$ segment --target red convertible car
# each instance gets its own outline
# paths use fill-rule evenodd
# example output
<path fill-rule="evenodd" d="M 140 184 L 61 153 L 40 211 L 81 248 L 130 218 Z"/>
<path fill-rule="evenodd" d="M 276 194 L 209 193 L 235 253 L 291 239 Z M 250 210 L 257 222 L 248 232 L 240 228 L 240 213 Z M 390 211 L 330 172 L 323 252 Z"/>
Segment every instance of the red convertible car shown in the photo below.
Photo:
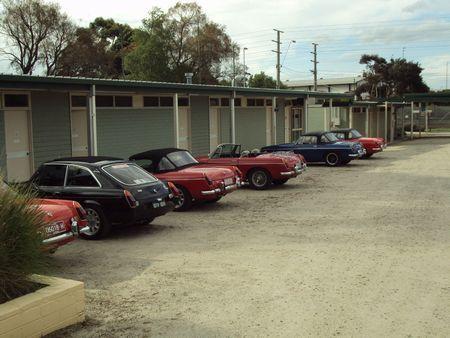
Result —
<path fill-rule="evenodd" d="M 260 190 L 267 189 L 272 183 L 276 185 L 281 185 L 285 183 L 291 178 L 296 177 L 306 169 L 306 162 L 303 156 L 292 152 L 258 153 L 251 153 L 248 151 L 241 151 L 241 145 L 233 144 L 220 144 L 210 156 L 199 157 L 198 162 L 211 165 L 232 165 L 238 167 L 242 174 L 244 184 L 248 184 L 254 189 Z"/>
<path fill-rule="evenodd" d="M 332 131 L 339 139 L 352 142 L 358 142 L 362 144 L 366 150 L 364 157 L 369 158 L 375 153 L 383 151 L 387 146 L 383 138 L 375 138 L 363 137 L 356 129 L 350 128 L 340 129 Z"/>
<path fill-rule="evenodd" d="M 178 189 L 178 204 L 175 209 L 181 211 L 188 210 L 194 202 L 218 202 L 223 196 L 239 188 L 241 181 L 241 172 L 236 167 L 230 166 L 218 166 L 214 167 L 206 165 L 201 165 L 187 150 L 172 148 L 166 148 L 147 151 L 131 156 L 130 160 L 135 162 L 144 169 L 163 181 L 171 181 Z"/>
<path fill-rule="evenodd" d="M 44 223 L 39 230 L 43 237 L 43 250 L 53 253 L 60 247 L 76 239 L 81 234 L 89 231 L 87 216 L 85 211 L 80 204 L 74 201 L 63 200 L 33 199 L 30 207 L 39 209 L 44 214 Z M 5 183 L 0 180 L 0 191 L 12 189 Z"/>

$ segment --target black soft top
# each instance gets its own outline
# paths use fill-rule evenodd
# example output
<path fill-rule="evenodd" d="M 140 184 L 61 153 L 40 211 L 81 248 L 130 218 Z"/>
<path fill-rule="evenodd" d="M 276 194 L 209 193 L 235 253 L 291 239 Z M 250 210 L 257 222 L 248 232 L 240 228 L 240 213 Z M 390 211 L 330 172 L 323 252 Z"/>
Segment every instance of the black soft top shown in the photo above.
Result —
<path fill-rule="evenodd" d="M 120 158 L 104 156 L 88 156 L 86 157 L 71 157 L 59 158 L 52 161 L 46 162 L 49 163 L 56 162 L 77 163 L 88 164 L 92 166 L 102 166 L 106 164 L 121 162 L 127 161 L 121 158 Z"/>
<path fill-rule="evenodd" d="M 184 149 L 172 148 L 162 148 L 160 149 L 156 149 L 147 151 L 130 156 L 129 160 L 135 160 L 150 159 L 153 161 L 158 161 L 162 158 L 171 153 L 181 151 L 188 151 Z"/>
<path fill-rule="evenodd" d="M 330 131 L 333 132 L 349 132 L 355 129 L 353 128 L 340 128 L 342 129 L 337 129 Z"/>
<path fill-rule="evenodd" d="M 301 135 L 304 136 L 320 136 L 326 133 L 332 132 L 330 131 L 310 131 L 312 132 L 308 132 Z"/>

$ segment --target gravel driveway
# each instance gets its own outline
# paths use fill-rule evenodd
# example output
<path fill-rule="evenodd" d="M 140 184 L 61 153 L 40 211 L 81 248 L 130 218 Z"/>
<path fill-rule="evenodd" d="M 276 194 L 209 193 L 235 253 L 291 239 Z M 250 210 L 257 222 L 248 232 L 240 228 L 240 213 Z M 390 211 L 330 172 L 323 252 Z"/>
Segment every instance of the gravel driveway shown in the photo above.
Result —
<path fill-rule="evenodd" d="M 243 189 L 228 196 L 216 205 L 206 205 L 185 213 L 174 213 L 157 219 L 153 225 L 120 229 L 106 240 L 94 242 L 80 240 L 58 251 L 53 258 L 57 265 L 55 275 L 84 281 L 86 285 L 87 322 L 59 332 L 53 336 L 85 337 L 208 336 L 420 336 L 450 336 L 450 139 L 435 138 L 399 143 L 369 160 L 354 161 L 346 167 L 330 168 L 319 165 L 311 166 L 302 178 L 291 181 L 284 186 L 261 192 Z"/>

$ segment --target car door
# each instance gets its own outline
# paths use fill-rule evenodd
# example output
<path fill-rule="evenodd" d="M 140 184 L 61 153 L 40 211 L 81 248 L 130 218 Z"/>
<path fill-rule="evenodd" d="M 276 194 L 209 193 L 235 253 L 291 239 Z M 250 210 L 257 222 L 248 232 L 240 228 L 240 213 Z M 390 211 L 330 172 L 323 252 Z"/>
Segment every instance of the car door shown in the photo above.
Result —
<path fill-rule="evenodd" d="M 319 157 L 317 153 L 317 137 L 313 135 L 305 135 L 307 136 L 303 136 L 299 139 L 298 143 L 295 148 L 294 152 L 300 154 L 304 156 L 306 161 L 309 162 L 317 162 Z"/>
<path fill-rule="evenodd" d="M 70 164 L 68 167 L 65 183 L 64 189 L 64 193 L 65 198 L 76 201 L 81 202 L 88 200 L 95 200 L 100 202 L 104 197 L 104 193 L 102 190 L 102 186 L 90 169 L 86 167 L 80 165 L 76 165 Z"/>
<path fill-rule="evenodd" d="M 38 188 L 38 192 L 41 197 L 56 199 L 64 199 L 64 185 L 67 172 L 67 165 L 63 164 L 43 164 L 39 169 L 36 175 L 32 179 L 32 183 Z"/>

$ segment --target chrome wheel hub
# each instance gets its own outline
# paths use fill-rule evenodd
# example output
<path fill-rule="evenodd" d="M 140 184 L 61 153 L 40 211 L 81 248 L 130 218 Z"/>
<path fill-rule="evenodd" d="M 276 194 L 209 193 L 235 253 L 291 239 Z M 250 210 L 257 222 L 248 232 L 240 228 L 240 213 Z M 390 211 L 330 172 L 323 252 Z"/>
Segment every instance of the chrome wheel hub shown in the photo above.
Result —
<path fill-rule="evenodd" d="M 256 171 L 252 176 L 252 181 L 255 186 L 259 187 L 263 187 L 267 182 L 267 176 L 264 172 L 260 171 Z"/>
<path fill-rule="evenodd" d="M 88 208 L 86 208 L 87 218 L 88 222 L 88 226 L 90 230 L 85 233 L 88 235 L 94 235 L 98 233 L 100 229 L 101 224 L 101 220 L 99 215 L 95 210 Z"/>

